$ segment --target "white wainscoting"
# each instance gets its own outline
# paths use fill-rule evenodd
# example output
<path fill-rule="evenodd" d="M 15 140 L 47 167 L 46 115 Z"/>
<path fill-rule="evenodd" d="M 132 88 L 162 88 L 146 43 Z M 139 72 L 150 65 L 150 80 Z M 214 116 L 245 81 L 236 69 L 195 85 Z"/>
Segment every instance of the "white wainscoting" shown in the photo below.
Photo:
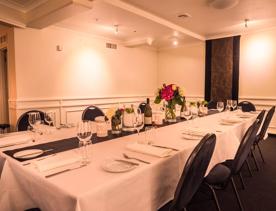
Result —
<path fill-rule="evenodd" d="M 149 97 L 153 103 L 154 96 L 117 96 L 115 97 L 99 97 L 91 98 L 93 97 L 70 98 L 62 98 L 32 99 L 25 99 L 9 100 L 9 106 L 10 110 L 16 110 L 16 118 L 13 119 L 18 119 L 24 112 L 35 109 L 43 111 L 51 111 L 55 112 L 56 116 L 56 124 L 59 125 L 59 124 L 74 123 L 78 122 L 81 118 L 82 113 L 84 109 L 90 105 L 94 105 L 100 108 L 104 111 L 111 107 L 116 107 L 119 105 L 123 105 L 138 104 L 145 101 L 146 98 Z M 191 101 L 198 99 L 202 99 L 202 96 L 190 96 L 186 98 Z M 14 129 L 16 122 L 11 122 Z"/>
<path fill-rule="evenodd" d="M 18 119 L 21 114 L 29 110 L 36 109 L 44 111 L 48 111 L 50 110 L 56 112 L 56 124 L 74 123 L 78 122 L 81 118 L 82 113 L 85 108 L 90 105 L 94 105 L 100 108 L 105 111 L 109 108 L 118 106 L 118 104 L 123 105 L 138 104 L 144 101 L 148 97 L 149 97 L 153 103 L 154 96 L 117 96 L 119 97 L 98 97 L 94 98 L 90 97 L 72 98 L 59 98 L 37 99 L 24 99 L 10 100 L 10 110 L 16 110 L 16 119 Z M 245 100 L 250 101 L 255 104 L 258 110 L 264 109 L 268 110 L 271 106 L 276 105 L 276 97 L 267 98 L 257 97 L 241 97 L 240 100 L 241 101 Z M 275 114 L 270 127 L 270 132 L 276 134 L 276 116 Z M 202 100 L 204 96 L 187 96 L 186 99 L 190 101 Z M 15 126 L 17 122 L 11 122 L 12 125 Z"/>

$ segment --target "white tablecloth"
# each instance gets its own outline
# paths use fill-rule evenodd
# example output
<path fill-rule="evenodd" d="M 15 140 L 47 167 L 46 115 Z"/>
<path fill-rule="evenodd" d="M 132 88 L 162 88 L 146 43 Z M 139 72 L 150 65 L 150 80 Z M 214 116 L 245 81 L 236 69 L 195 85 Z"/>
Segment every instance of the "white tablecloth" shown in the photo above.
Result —
<path fill-rule="evenodd" d="M 246 130 L 254 120 L 256 115 L 232 126 L 224 126 L 219 124 L 221 118 L 227 114 L 223 113 L 196 119 L 192 121 L 184 122 L 157 129 L 156 134 L 156 143 L 170 145 L 180 149 L 180 151 L 175 151 L 172 156 L 165 158 L 159 158 L 129 151 L 125 148 L 127 144 L 137 141 L 138 135 L 136 134 L 93 145 L 91 149 L 91 162 L 88 166 L 51 177 L 46 178 L 31 165 L 24 166 L 19 162 L 1 153 L 0 154 L 2 161 L 6 160 L 3 169 L 0 182 L 0 211 L 17 211 L 26 209 L 32 207 L 39 207 L 44 211 L 138 211 L 155 211 L 163 205 L 173 198 L 174 192 L 186 161 L 188 157 L 198 142 L 194 140 L 185 140 L 182 133 L 185 127 L 197 127 L 217 134 L 217 142 L 214 154 L 208 169 L 209 169 L 217 163 L 234 157 L 240 141 Z M 103 170 L 101 166 L 106 159 L 110 157 L 122 157 L 123 151 L 129 154 L 151 162 L 151 164 L 140 164 L 137 168 L 129 172 L 123 173 L 109 173 Z M 52 140 L 73 136 L 75 130 L 64 129 L 52 134 L 44 137 L 44 141 L 54 141 Z M 68 156 L 76 156 L 76 150 L 71 150 L 54 156 L 58 159 Z M 142 132 L 139 138 L 143 138 L 144 134 Z"/>

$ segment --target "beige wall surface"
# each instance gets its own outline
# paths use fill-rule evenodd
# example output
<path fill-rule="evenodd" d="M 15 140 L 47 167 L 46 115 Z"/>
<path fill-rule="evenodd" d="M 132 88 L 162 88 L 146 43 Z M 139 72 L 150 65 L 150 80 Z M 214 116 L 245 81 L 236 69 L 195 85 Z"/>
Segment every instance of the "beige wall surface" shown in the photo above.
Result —
<path fill-rule="evenodd" d="M 276 29 L 270 29 L 270 30 L 259 32 L 241 36 L 240 57 L 240 91 L 239 93 L 241 97 L 270 97 L 276 99 Z"/>
<path fill-rule="evenodd" d="M 155 91 L 157 83 L 157 54 L 155 50 L 147 48 L 127 48 L 119 45 L 117 50 L 105 48 L 106 40 L 102 39 L 97 39 L 85 34 L 63 29 L 51 27 L 43 30 L 23 29 L 15 29 L 16 66 L 17 86 L 17 98 L 22 99 L 45 98 L 53 98 L 60 97 L 65 98 L 86 97 L 150 95 Z M 57 45 L 62 46 L 63 50 L 59 51 L 55 50 Z"/>
<path fill-rule="evenodd" d="M 175 83 L 184 88 L 186 96 L 193 96 L 204 97 L 204 89 L 205 67 L 205 42 L 199 42 L 197 43 L 190 44 L 180 47 L 160 50 L 158 53 L 158 83 L 160 87 L 164 83 Z"/>

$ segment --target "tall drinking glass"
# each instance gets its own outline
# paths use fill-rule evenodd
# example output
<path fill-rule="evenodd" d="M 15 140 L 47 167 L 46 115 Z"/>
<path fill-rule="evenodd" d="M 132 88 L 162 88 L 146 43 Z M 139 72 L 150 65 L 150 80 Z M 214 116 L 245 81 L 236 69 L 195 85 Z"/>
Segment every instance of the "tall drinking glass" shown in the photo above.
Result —
<path fill-rule="evenodd" d="M 44 119 L 46 123 L 50 126 L 54 126 L 55 124 L 55 113 L 51 111 L 48 111 L 44 113 Z"/>
<path fill-rule="evenodd" d="M 217 101 L 217 109 L 220 113 L 221 112 L 224 110 L 224 102 L 219 101 L 218 103 Z"/>
<path fill-rule="evenodd" d="M 82 120 L 84 121 L 80 121 L 77 125 L 77 136 L 79 140 L 79 149 L 81 156 L 81 163 L 84 165 L 86 165 L 90 163 L 90 159 L 89 146 L 91 146 L 92 142 L 91 143 L 92 131 L 91 123 L 90 121 Z"/>

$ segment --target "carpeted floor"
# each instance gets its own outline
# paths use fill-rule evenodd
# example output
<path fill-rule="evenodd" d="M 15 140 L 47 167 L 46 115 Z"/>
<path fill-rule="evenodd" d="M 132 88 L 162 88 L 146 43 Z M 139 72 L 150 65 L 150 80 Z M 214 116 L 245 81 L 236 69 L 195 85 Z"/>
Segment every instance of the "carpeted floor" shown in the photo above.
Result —
<path fill-rule="evenodd" d="M 248 170 L 245 167 L 242 172 L 245 182 L 246 188 L 242 191 L 238 178 L 235 180 L 238 187 L 239 191 L 244 207 L 246 211 L 276 211 L 276 136 L 269 136 L 264 142 L 260 144 L 266 163 L 264 165 L 262 162 L 258 152 L 256 151 L 257 158 L 259 163 L 260 171 L 256 171 L 253 162 L 249 163 L 253 171 L 253 177 L 250 177 Z M 227 189 L 224 191 L 218 191 L 216 192 L 218 196 L 222 211 L 234 211 L 239 210 L 239 208 L 231 185 L 229 184 Z M 200 202 L 193 204 L 188 207 L 188 211 L 216 211 L 213 201 L 202 200 Z M 169 204 L 158 210 L 161 211 L 169 211 Z"/>

